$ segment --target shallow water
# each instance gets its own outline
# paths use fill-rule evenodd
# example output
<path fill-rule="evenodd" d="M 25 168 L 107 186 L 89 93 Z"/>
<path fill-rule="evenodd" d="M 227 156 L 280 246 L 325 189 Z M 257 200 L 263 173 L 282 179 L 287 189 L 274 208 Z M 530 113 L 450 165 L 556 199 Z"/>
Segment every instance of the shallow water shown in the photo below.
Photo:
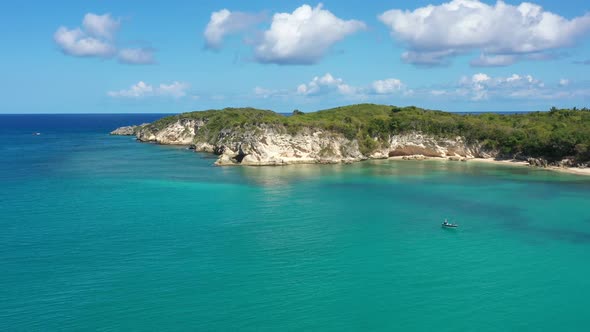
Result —
<path fill-rule="evenodd" d="M 345 165 L 302 165 L 283 167 L 213 167 L 214 157 L 175 147 L 137 143 L 129 137 L 111 137 L 104 134 L 116 126 L 152 120 L 145 116 L 93 116 L 0 118 L 0 260 L 3 272 L 0 276 L 0 329 L 5 330 L 324 330 L 412 330 L 417 331 L 584 330 L 589 326 L 590 272 L 590 178 L 519 167 L 433 161 L 376 161 Z M 457 230 L 442 229 L 439 224 L 445 217 L 461 225 Z"/>

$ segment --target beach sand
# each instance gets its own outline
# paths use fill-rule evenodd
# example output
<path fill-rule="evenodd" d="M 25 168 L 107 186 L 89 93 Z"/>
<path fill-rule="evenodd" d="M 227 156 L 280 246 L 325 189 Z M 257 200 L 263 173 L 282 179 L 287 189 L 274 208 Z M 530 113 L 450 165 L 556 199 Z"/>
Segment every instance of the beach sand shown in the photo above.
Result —
<path fill-rule="evenodd" d="M 533 167 L 535 166 L 530 166 L 528 162 L 524 161 L 511 159 L 507 160 L 499 160 L 492 158 L 472 158 L 467 160 L 467 162 L 474 162 L 485 163 L 508 166 L 516 166 Z M 582 175 L 590 176 L 590 168 L 564 167 L 549 166 L 545 168 L 538 167 L 540 169 L 549 170 L 559 172 L 571 174 Z M 425 157 L 425 159 L 416 159 L 419 160 L 437 160 L 453 162 L 459 162 L 457 161 L 452 161 L 445 157 Z M 396 157 L 390 157 L 389 160 L 402 160 L 403 156 L 398 156 Z"/>

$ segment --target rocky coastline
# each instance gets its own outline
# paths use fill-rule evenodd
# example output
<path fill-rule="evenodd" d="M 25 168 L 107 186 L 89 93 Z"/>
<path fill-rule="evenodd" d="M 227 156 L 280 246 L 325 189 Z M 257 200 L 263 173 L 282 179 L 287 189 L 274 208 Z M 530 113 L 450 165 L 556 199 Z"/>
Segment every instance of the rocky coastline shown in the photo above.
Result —
<path fill-rule="evenodd" d="M 143 123 L 145 124 L 137 125 L 133 125 L 120 127 L 110 132 L 110 135 L 125 136 L 135 136 L 140 129 L 150 124 L 146 123 Z"/>
<path fill-rule="evenodd" d="M 485 148 L 482 144 L 465 142 L 462 137 L 444 138 L 415 132 L 392 135 L 378 141 L 375 137 L 376 147 L 369 153 L 364 153 L 357 139 L 349 139 L 341 133 L 313 127 L 305 127 L 293 133 L 283 126 L 274 124 L 259 124 L 236 128 L 229 127 L 213 132 L 207 128 L 207 119 L 187 119 L 181 117 L 161 127 L 152 124 L 144 124 L 136 126 L 127 126 L 115 129 L 109 134 L 116 135 L 135 136 L 138 141 L 169 145 L 183 145 L 194 151 L 212 153 L 218 156 L 215 166 L 276 166 L 296 164 L 326 164 L 349 163 L 373 159 L 397 159 L 408 160 L 441 159 L 464 162 L 471 160 L 496 161 L 503 164 L 524 165 L 562 171 L 572 170 L 572 173 L 590 175 L 590 170 L 584 165 L 579 165 L 568 159 L 557 162 L 550 162 L 542 158 L 531 158 L 523 156 L 504 157 L 497 151 Z"/>

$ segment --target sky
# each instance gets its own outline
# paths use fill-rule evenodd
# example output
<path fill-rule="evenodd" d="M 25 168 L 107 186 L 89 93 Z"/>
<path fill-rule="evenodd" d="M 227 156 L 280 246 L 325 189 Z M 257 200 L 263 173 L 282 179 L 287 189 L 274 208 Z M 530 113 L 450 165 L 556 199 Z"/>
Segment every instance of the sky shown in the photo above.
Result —
<path fill-rule="evenodd" d="M 306 112 L 350 104 L 373 103 L 403 106 L 409 105 L 457 112 L 546 110 L 552 107 L 589 107 L 590 100 L 590 1 L 537 0 L 533 2 L 460 0 L 434 1 L 371 0 L 362 2 L 327 0 L 321 2 L 250 0 L 145 2 L 132 0 L 42 1 L 21 0 L 0 2 L 0 35 L 3 47 L 0 57 L 0 113 L 173 113 L 229 107 L 252 107 L 287 112 L 297 109 Z"/>

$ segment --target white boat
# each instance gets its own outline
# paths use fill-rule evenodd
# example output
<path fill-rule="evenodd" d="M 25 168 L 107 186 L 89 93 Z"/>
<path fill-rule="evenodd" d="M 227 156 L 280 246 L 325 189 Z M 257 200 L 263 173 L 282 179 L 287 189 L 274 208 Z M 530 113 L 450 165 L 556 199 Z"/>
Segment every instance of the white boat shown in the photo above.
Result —
<path fill-rule="evenodd" d="M 442 227 L 447 228 L 458 228 L 459 225 L 457 224 L 449 223 L 446 218 L 442 224 Z"/>

